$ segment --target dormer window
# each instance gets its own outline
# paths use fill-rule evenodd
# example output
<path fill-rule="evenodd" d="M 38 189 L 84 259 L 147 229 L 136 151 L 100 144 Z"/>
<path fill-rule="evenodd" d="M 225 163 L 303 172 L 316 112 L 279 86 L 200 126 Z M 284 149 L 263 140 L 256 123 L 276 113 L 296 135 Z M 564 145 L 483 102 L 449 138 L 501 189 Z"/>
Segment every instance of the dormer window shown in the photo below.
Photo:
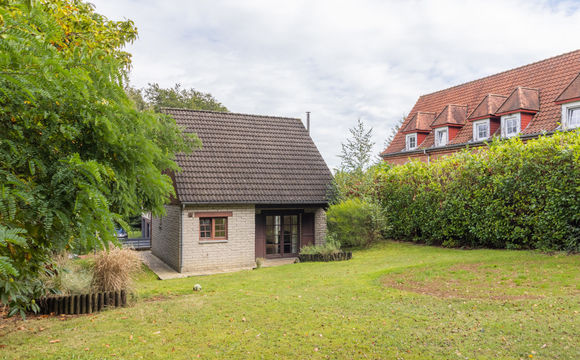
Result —
<path fill-rule="evenodd" d="M 502 137 L 506 138 L 510 138 L 519 134 L 520 130 L 521 114 L 517 113 L 515 114 L 505 115 L 501 117 L 501 127 Z"/>
<path fill-rule="evenodd" d="M 447 145 L 449 136 L 448 127 L 441 127 L 443 128 L 439 128 L 435 129 L 435 145 L 436 147 L 443 146 Z"/>
<path fill-rule="evenodd" d="M 562 128 L 569 129 L 576 128 L 580 127 L 580 101 L 576 102 L 567 103 L 562 105 Z"/>
<path fill-rule="evenodd" d="M 485 119 L 483 120 L 475 121 L 473 124 L 473 137 L 474 141 L 482 141 L 488 139 L 490 136 L 490 119 Z"/>
<path fill-rule="evenodd" d="M 417 134 L 415 133 L 411 133 L 413 134 L 407 134 L 406 137 L 406 150 L 413 150 L 417 148 Z"/>

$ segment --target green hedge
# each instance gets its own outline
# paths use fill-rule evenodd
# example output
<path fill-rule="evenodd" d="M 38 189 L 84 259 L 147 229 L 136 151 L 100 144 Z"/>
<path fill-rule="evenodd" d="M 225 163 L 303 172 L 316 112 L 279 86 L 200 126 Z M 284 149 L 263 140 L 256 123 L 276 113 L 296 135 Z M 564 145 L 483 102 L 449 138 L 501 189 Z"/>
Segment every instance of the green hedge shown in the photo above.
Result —
<path fill-rule="evenodd" d="M 486 149 L 479 151 L 466 150 L 430 163 L 412 162 L 383 171 L 378 174 L 377 183 L 380 201 L 384 207 L 390 230 L 390 237 L 452 247 L 480 247 L 579 251 L 580 244 L 580 130 L 540 137 L 524 144 L 519 138 L 506 141 L 495 141 Z"/>

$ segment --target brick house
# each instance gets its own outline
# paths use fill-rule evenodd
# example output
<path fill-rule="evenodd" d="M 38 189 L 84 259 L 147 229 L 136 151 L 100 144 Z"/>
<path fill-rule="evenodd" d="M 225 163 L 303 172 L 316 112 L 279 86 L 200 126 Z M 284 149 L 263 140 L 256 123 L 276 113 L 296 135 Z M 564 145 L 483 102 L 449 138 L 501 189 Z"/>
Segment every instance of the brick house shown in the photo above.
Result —
<path fill-rule="evenodd" d="M 506 138 L 518 136 L 525 141 L 543 134 L 549 134 L 559 130 L 565 131 L 580 128 L 580 50 L 572 52 L 527 65 L 419 97 L 417 101 L 389 146 L 380 154 L 384 160 L 393 164 L 401 164 L 414 159 L 427 162 L 460 150 L 468 146 L 472 148 L 482 148 L 494 137 Z"/>
<path fill-rule="evenodd" d="M 151 252 L 178 272 L 208 273 L 230 271 L 255 267 L 256 258 L 295 257 L 303 245 L 324 243 L 326 228 L 325 209 L 327 205 L 326 192 L 331 179 L 331 173 L 300 119 L 177 109 L 165 109 L 187 132 L 196 132 L 204 147 L 190 155 L 178 154 L 176 159 L 182 171 L 172 175 L 176 196 L 166 208 L 167 216 L 152 219 L 151 234 Z"/>

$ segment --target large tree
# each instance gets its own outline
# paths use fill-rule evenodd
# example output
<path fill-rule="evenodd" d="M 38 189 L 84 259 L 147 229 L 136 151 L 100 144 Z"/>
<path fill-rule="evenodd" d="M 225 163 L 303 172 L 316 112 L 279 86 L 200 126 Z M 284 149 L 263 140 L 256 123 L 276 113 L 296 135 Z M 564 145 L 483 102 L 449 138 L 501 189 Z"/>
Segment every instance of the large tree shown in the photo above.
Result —
<path fill-rule="evenodd" d="M 158 214 L 163 212 L 163 206 L 173 193 L 171 179 L 162 172 L 179 169 L 173 159 L 176 152 L 190 151 L 200 144 L 196 136 L 185 136 L 172 118 L 150 112 L 137 111 L 123 89 L 131 57 L 122 50 L 124 45 L 136 38 L 136 29 L 131 21 L 114 22 L 95 12 L 92 6 L 79 0 L 44 0 L 39 2 L 3 1 L 0 5 L 0 302 L 10 305 L 11 314 L 38 309 L 32 300 L 46 291 L 38 278 L 40 272 L 49 269 L 50 255 L 56 251 L 78 247 L 107 247 L 109 242 L 115 242 L 114 222 L 123 223 L 129 215 L 145 210 Z"/>
<path fill-rule="evenodd" d="M 224 112 L 229 110 L 209 93 L 204 93 L 194 89 L 183 89 L 179 83 L 170 88 L 162 88 L 156 83 L 150 83 L 145 89 L 138 89 L 130 87 L 126 89 L 128 95 L 135 103 L 138 109 L 152 109 L 157 112 L 162 108 L 181 108 L 197 110 L 206 110 Z"/>

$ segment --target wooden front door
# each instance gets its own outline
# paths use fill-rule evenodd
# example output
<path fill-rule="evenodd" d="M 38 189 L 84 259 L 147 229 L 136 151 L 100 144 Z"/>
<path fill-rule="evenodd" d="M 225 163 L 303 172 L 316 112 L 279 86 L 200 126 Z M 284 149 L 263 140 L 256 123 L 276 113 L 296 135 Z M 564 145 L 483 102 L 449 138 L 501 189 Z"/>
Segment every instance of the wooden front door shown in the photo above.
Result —
<path fill-rule="evenodd" d="M 265 257 L 274 257 L 295 256 L 298 254 L 300 247 L 300 233 L 299 214 L 290 214 L 286 215 L 265 215 Z"/>

